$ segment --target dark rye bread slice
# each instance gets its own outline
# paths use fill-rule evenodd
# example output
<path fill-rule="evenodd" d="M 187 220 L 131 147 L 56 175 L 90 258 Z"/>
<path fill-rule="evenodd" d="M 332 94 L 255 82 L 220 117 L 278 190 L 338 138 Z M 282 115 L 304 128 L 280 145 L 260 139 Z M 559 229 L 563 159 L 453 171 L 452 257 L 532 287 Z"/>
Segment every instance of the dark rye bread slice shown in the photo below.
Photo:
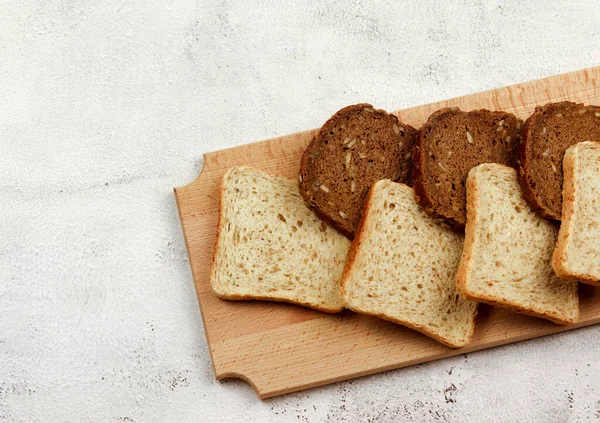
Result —
<path fill-rule="evenodd" d="M 369 104 L 358 104 L 343 108 L 330 118 L 311 141 L 302 158 L 299 176 L 300 192 L 308 206 L 316 212 L 318 216 L 332 225 L 349 238 L 354 237 L 360 218 L 364 202 L 369 189 L 373 183 L 382 179 L 388 179 L 411 185 L 412 162 L 411 153 L 417 130 L 399 121 L 397 117 L 382 110 L 376 110 Z"/>
<path fill-rule="evenodd" d="M 556 220 L 561 220 L 563 173 L 563 159 L 565 152 L 570 146 L 583 141 L 600 141 L 600 106 L 587 106 L 571 102 L 558 102 L 536 107 L 535 111 L 526 121 L 523 128 L 522 139 L 517 152 L 518 177 L 524 196 L 535 211 L 545 218 Z"/>
<path fill-rule="evenodd" d="M 459 231 L 464 229 L 466 221 L 466 181 L 469 170 L 483 163 L 498 163 L 514 167 L 514 157 L 520 136 L 522 121 L 510 113 L 498 111 L 496 112 L 483 109 L 466 112 L 454 107 L 441 109 L 433 113 L 425 124 L 420 130 L 414 150 L 413 178 L 415 193 L 422 207 L 431 214 L 441 218 L 453 229 Z"/>

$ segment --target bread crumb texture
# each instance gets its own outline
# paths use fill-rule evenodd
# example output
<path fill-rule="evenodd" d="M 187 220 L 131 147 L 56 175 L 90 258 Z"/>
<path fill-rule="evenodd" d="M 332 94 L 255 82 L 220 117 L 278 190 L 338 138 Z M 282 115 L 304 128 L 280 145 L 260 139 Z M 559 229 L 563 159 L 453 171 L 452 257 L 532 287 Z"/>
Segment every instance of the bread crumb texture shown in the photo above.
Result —
<path fill-rule="evenodd" d="M 556 226 L 534 213 L 523 196 L 514 169 L 498 164 L 484 164 L 470 170 L 467 183 L 467 208 L 468 218 L 465 249 L 462 259 L 458 283 L 462 293 L 469 299 L 510 308 L 515 311 L 548 319 L 561 324 L 573 323 L 577 321 L 579 310 L 578 306 L 577 283 L 560 279 L 553 270 L 551 260 L 558 233 Z"/>
<path fill-rule="evenodd" d="M 456 291 L 455 279 L 463 244 L 463 236 L 443 227 L 425 212 L 416 202 L 413 189 L 405 185 L 384 180 L 375 184 L 371 190 L 360 231 L 353 244 L 342 282 L 344 299 L 348 308 L 359 312 L 377 316 L 415 329 L 451 347 L 459 347 L 469 342 L 474 330 L 477 303 L 463 300 Z"/>
<path fill-rule="evenodd" d="M 223 178 L 222 187 L 219 230 L 211 273 L 212 288 L 220 297 L 228 299 L 261 299 L 290 302 L 329 312 L 339 312 L 343 307 L 340 291 L 339 282 L 350 243 L 347 238 L 323 222 L 310 210 L 306 207 L 298 191 L 298 182 L 273 176 L 249 168 L 240 167 L 229 169 Z"/>
<path fill-rule="evenodd" d="M 553 258 L 553 266 L 557 273 L 562 277 L 579 280 L 593 285 L 600 285 L 600 143 L 588 141 L 579 143 L 567 149 L 564 159 L 564 174 L 562 216 L 562 222 L 556 247 Z"/>
<path fill-rule="evenodd" d="M 353 237 L 359 222 L 368 190 L 373 183 L 381 179 L 390 179 L 399 181 L 407 184 L 411 184 L 412 164 L 411 152 L 417 132 L 414 128 L 399 121 L 397 117 L 382 110 L 375 109 L 369 104 L 364 103 L 346 107 L 340 110 L 327 121 L 311 141 L 302 158 L 299 177 L 301 194 L 309 206 L 320 216 L 349 237 Z"/>

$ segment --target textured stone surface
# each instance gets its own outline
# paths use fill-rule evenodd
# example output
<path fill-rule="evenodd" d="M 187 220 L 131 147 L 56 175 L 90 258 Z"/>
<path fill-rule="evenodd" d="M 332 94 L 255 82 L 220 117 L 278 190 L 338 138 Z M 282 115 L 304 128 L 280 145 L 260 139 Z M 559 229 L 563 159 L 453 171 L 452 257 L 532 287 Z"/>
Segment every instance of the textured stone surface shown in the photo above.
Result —
<path fill-rule="evenodd" d="M 600 64 L 600 22 L 597 2 L 489 1 L 454 0 L 445 2 L 329 2 L 302 0 L 290 2 L 261 1 L 251 4 L 235 1 L 127 1 L 0 1 L 0 422 L 126 422 L 268 421 L 439 421 L 600 422 L 600 326 L 373 376 L 261 402 L 243 381 L 214 381 L 171 187 L 193 181 L 201 167 L 201 153 L 320 126 L 333 112 L 348 104 L 366 101 L 379 108 L 396 109 Z"/>

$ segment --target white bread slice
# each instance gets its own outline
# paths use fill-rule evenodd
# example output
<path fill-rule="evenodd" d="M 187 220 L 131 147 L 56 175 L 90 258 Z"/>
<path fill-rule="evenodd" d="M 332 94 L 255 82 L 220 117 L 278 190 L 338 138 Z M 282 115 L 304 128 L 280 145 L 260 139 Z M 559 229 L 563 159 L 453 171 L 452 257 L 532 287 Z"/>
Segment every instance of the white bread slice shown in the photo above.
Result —
<path fill-rule="evenodd" d="M 557 243 L 554 251 L 552 264 L 555 271 L 560 278 L 575 280 L 589 284 L 600 286 L 600 142 L 585 141 L 574 145 L 567 149 L 563 161 L 564 180 L 563 187 L 562 219 Z"/>
<path fill-rule="evenodd" d="M 332 313 L 341 311 L 343 307 L 339 284 L 350 242 L 347 238 L 323 222 L 305 206 L 298 190 L 298 182 L 269 175 L 260 171 L 243 167 L 236 167 L 228 170 L 223 176 L 218 231 L 211 271 L 211 287 L 219 297 L 230 300 L 265 300 L 289 302 Z"/>
<path fill-rule="evenodd" d="M 468 343 L 474 331 L 477 304 L 460 298 L 456 290 L 455 280 L 463 244 L 463 236 L 441 226 L 421 208 L 416 201 L 413 189 L 405 185 L 382 179 L 371 187 L 358 231 L 350 251 L 342 279 L 342 294 L 347 307 L 357 312 L 371 315 L 403 325 L 421 332 L 450 347 L 460 347 Z"/>
<path fill-rule="evenodd" d="M 552 269 L 551 258 L 558 231 L 555 226 L 535 213 L 523 197 L 514 169 L 498 164 L 482 164 L 470 170 L 467 180 L 467 219 L 465 245 L 458 274 L 457 283 L 458 290 L 464 298 L 508 308 L 519 313 L 545 318 L 559 324 L 569 324 L 577 321 L 579 313 L 577 289 L 577 283 L 559 279 Z"/>

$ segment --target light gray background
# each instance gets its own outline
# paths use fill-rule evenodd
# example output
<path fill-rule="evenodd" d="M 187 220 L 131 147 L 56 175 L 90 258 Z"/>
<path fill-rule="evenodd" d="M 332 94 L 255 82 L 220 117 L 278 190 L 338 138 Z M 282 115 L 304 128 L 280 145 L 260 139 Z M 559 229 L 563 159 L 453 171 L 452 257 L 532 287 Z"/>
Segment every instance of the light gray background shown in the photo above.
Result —
<path fill-rule="evenodd" d="M 0 422 L 147 422 L 258 421 L 311 422 L 324 421 L 585 422 L 600 421 L 600 326 L 324 387 L 260 402 L 248 385 L 239 381 L 215 382 L 171 188 L 192 182 L 200 170 L 202 153 L 320 126 L 337 108 L 364 101 L 393 110 L 600 64 L 600 4 L 592 0 L 579 2 L 458 0 L 429 2 L 357 1 L 240 1 L 138 1 L 0 0 Z"/>

